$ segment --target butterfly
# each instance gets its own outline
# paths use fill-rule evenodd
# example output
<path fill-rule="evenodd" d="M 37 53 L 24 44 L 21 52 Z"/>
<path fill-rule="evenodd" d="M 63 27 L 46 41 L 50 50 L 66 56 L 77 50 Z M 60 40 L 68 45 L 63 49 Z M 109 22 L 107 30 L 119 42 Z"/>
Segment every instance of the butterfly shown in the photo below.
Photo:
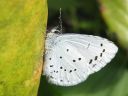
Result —
<path fill-rule="evenodd" d="M 47 34 L 46 42 L 45 47 L 46 51 L 45 55 L 44 74 L 48 79 L 49 82 L 60 86 L 71 86 L 76 85 L 84 81 L 88 78 L 88 76 L 100 70 L 101 69 L 111 61 L 114 57 L 118 50 L 118 47 L 112 42 L 104 38 L 98 36 L 79 34 L 67 33 L 63 34 L 55 33 L 61 31 L 56 28 L 53 28 L 50 33 Z"/>

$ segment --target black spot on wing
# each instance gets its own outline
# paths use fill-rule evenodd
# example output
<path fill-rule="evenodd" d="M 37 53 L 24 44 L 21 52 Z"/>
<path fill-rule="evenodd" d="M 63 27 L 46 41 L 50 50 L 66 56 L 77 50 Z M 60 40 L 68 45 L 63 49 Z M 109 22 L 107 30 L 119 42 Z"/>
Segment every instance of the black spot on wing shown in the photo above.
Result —
<path fill-rule="evenodd" d="M 98 56 L 95 56 L 95 60 L 99 59 L 98 58 Z"/>
<path fill-rule="evenodd" d="M 103 53 L 100 53 L 100 57 L 102 57 Z"/>
<path fill-rule="evenodd" d="M 71 73 L 72 71 L 73 70 L 68 71 Z"/>
<path fill-rule="evenodd" d="M 101 42 L 100 46 L 102 47 L 103 45 Z"/>
<path fill-rule="evenodd" d="M 81 59 L 82 58 L 78 58 L 79 62 Z"/>
<path fill-rule="evenodd" d="M 59 80 L 62 82 L 63 82 L 63 80 Z"/>
<path fill-rule="evenodd" d="M 55 72 L 58 73 L 58 71 Z"/>
<path fill-rule="evenodd" d="M 94 67 L 98 64 L 93 64 L 92 68 L 93 67 Z"/>
<path fill-rule="evenodd" d="M 53 67 L 53 65 L 50 65 L 50 67 Z"/>
<path fill-rule="evenodd" d="M 91 59 L 90 58 L 89 64 L 91 64 L 93 60 Z"/>
<path fill-rule="evenodd" d="M 73 60 L 73 62 L 76 62 L 76 60 Z"/>
<path fill-rule="evenodd" d="M 52 76 L 50 76 L 50 78 L 55 78 Z"/>
<path fill-rule="evenodd" d="M 105 52 L 105 50 L 104 48 L 102 52 Z"/>
<path fill-rule="evenodd" d="M 75 72 L 77 69 L 74 69 Z"/>

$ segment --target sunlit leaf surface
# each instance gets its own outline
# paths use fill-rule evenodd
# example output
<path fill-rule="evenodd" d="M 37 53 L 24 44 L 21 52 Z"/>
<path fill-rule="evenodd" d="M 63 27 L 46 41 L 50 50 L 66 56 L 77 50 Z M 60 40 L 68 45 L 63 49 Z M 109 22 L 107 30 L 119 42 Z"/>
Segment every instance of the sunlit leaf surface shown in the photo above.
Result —
<path fill-rule="evenodd" d="M 46 0 L 0 0 L 0 96 L 37 96 L 37 94 L 42 68 L 42 58 L 44 41 L 43 38 L 45 31 L 46 27 L 47 15 L 47 4 Z"/>

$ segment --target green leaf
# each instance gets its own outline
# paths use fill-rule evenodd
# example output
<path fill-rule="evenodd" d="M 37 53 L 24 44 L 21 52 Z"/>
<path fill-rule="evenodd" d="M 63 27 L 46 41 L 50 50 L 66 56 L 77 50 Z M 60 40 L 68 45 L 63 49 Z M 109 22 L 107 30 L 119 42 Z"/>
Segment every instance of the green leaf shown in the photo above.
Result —
<path fill-rule="evenodd" d="M 37 96 L 38 87 L 39 85 L 41 72 L 42 70 L 42 56 L 44 48 L 43 49 L 44 43 L 44 37 L 46 28 L 47 16 L 47 4 L 46 0 L 0 0 L 0 96 Z"/>
<path fill-rule="evenodd" d="M 128 1 L 126 0 L 101 0 L 99 1 L 101 5 L 101 11 L 104 18 L 104 19 L 109 27 L 111 31 L 111 33 L 115 33 L 117 36 L 119 40 L 119 43 L 126 48 L 128 48 Z"/>

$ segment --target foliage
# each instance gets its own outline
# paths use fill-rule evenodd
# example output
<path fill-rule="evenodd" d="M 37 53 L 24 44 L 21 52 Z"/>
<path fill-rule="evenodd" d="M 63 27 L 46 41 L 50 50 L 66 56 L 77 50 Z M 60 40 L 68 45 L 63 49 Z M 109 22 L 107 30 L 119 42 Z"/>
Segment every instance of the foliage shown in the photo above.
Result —
<path fill-rule="evenodd" d="M 101 13 L 102 13 L 105 20 L 111 31 L 110 35 L 112 33 L 116 33 L 114 34 L 118 37 L 118 41 L 123 47 L 128 48 L 128 27 L 127 29 L 128 23 L 128 1 L 126 0 L 115 0 L 112 2 L 109 0 L 100 0 L 101 6 Z"/>

